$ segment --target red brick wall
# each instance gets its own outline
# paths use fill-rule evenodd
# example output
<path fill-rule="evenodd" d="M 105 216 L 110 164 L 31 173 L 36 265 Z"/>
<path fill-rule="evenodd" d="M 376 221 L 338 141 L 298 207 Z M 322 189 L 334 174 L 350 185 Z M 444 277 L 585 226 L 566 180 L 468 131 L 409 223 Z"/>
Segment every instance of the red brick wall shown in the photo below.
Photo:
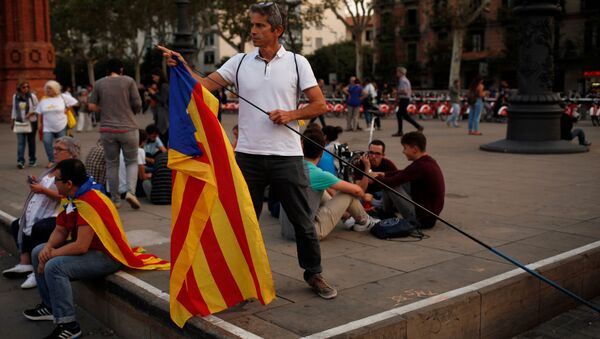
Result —
<path fill-rule="evenodd" d="M 17 82 L 27 79 L 38 96 L 42 95 L 43 84 L 50 79 L 54 79 L 55 53 L 51 42 L 48 0 L 0 0 L 0 121 L 8 121 L 10 117 L 11 99 L 15 91 Z"/>

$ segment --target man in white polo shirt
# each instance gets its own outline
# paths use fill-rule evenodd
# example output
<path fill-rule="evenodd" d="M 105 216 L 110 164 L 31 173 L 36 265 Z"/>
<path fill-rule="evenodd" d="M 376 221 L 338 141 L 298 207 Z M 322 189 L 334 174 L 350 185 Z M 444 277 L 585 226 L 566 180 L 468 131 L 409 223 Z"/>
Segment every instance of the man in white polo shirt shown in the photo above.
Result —
<path fill-rule="evenodd" d="M 299 264 L 305 270 L 304 279 L 321 298 L 331 299 L 337 296 L 337 291 L 326 282 L 322 276 L 320 247 L 313 223 L 307 195 L 308 182 L 303 161 L 303 154 L 299 136 L 283 125 L 287 124 L 298 132 L 298 120 L 317 117 L 326 111 L 326 103 L 309 63 L 304 57 L 285 50 L 278 42 L 284 31 L 285 15 L 274 2 L 256 3 L 250 7 L 251 31 L 252 42 L 258 48 L 254 51 L 233 56 L 219 69 L 205 78 L 198 76 L 188 67 L 191 74 L 206 88 L 211 92 L 229 84 L 235 85 L 240 95 L 270 113 L 266 114 L 240 99 L 239 116 L 239 137 L 236 149 L 236 160 L 247 182 L 257 216 L 261 214 L 265 187 L 270 185 L 270 190 L 281 203 L 295 229 Z M 168 64 L 173 67 L 182 57 L 176 52 L 160 47 L 168 59 Z M 298 97 L 302 91 L 310 103 L 301 109 L 297 108 Z"/>

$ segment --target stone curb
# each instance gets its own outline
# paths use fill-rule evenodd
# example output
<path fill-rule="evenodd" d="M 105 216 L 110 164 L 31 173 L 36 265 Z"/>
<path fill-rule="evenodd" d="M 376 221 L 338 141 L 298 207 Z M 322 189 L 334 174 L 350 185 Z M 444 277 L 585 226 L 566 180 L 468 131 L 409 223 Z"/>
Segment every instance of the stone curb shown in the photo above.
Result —
<path fill-rule="evenodd" d="M 578 303 L 520 269 L 515 269 L 473 284 L 358 320 L 306 337 L 313 338 L 505 338 L 522 333 L 569 309 L 576 307 Z M 119 271 L 103 280 L 93 281 L 76 281 L 74 285 L 77 303 L 115 331 L 120 336 L 130 338 L 175 338 L 186 337 L 217 338 L 258 337 L 246 331 L 212 316 L 202 318 L 196 317 L 189 320 L 181 330 L 170 321 L 168 294 L 132 276 L 125 271 Z M 596 283 L 600 278 L 600 241 L 592 243 L 528 265 L 527 267 L 540 273 L 587 299 L 600 295 L 600 286 Z M 8 230 L 12 217 L 0 210 L 0 222 L 3 226 L 0 232 L 0 244 L 15 254 L 16 248 Z"/>
<path fill-rule="evenodd" d="M 169 295 L 140 280 L 122 270 L 101 280 L 79 281 L 73 282 L 74 295 L 76 303 L 106 325 L 115 331 L 122 338 L 179 338 L 183 337 L 204 338 L 228 338 L 249 337 L 250 333 L 227 323 L 222 324 L 219 318 L 212 316 L 203 318 L 197 317 L 190 318 L 183 329 L 178 328 L 170 319 L 169 310 Z M 9 228 L 15 217 L 0 210 L 0 245 L 16 256 L 17 250 Z"/>

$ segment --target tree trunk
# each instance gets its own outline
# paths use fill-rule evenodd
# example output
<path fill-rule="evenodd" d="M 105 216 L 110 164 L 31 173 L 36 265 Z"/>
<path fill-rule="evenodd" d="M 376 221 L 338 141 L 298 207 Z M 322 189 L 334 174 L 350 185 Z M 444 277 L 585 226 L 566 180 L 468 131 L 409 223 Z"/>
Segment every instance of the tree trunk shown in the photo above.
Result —
<path fill-rule="evenodd" d="M 95 61 L 91 60 L 86 60 L 87 69 L 88 77 L 89 84 L 93 86 L 95 83 L 95 76 L 94 69 Z"/>
<path fill-rule="evenodd" d="M 465 32 L 465 28 L 460 27 L 460 28 L 454 27 L 452 34 L 453 44 L 451 61 L 449 81 L 449 87 L 453 84 L 455 79 L 460 79 L 460 70 L 462 58 L 463 50 L 463 44 Z"/>
<path fill-rule="evenodd" d="M 362 38 L 361 34 L 356 34 L 355 47 L 356 62 L 355 67 L 356 73 L 356 77 L 362 81 L 363 79 L 363 59 Z"/>
<path fill-rule="evenodd" d="M 71 79 L 71 86 L 74 93 L 76 90 L 76 85 L 75 66 L 75 58 L 73 57 L 71 57 L 69 61 L 70 75 Z"/>

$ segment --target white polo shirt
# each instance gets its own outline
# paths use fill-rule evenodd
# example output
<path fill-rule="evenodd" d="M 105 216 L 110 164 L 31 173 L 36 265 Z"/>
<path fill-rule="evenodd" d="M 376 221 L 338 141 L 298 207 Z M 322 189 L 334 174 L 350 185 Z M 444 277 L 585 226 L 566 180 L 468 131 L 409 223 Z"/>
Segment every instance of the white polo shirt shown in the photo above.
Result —
<path fill-rule="evenodd" d="M 268 63 L 259 58 L 258 47 L 255 51 L 248 53 L 242 62 L 238 75 L 239 94 L 259 107 L 268 112 L 278 109 L 287 110 L 295 110 L 297 102 L 297 76 L 293 53 L 286 51 L 282 45 L 274 58 Z M 299 156 L 303 155 L 299 136 L 283 126 L 274 124 L 267 115 L 240 99 L 238 123 L 239 129 L 239 137 L 235 152 L 264 155 Z M 318 85 L 310 65 L 305 57 L 296 54 L 296 58 L 300 80 L 300 92 Z M 229 83 L 236 85 L 236 71 L 244 54 L 237 54 L 228 60 L 217 72 Z M 295 120 L 287 125 L 299 131 L 298 124 Z"/>

